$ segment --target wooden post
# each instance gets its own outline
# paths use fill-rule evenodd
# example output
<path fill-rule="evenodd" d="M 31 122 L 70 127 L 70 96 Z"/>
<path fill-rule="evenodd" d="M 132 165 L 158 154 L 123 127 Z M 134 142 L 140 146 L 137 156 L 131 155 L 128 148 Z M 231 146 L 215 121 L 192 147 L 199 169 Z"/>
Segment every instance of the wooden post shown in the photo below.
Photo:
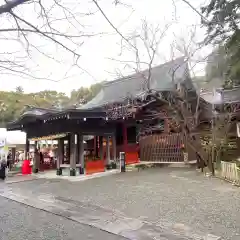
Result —
<path fill-rule="evenodd" d="M 60 165 L 63 163 L 64 157 L 64 139 L 59 139 L 58 142 L 58 150 L 57 165 L 57 175 L 62 175 L 62 170 Z"/>
<path fill-rule="evenodd" d="M 98 137 L 94 136 L 93 143 L 93 156 L 96 157 L 97 156 L 96 153 L 96 146 L 97 138 Z"/>
<path fill-rule="evenodd" d="M 100 159 L 103 160 L 104 160 L 104 156 L 103 145 L 103 136 L 99 136 L 99 151 Z"/>
<path fill-rule="evenodd" d="M 106 165 L 108 166 L 110 163 L 110 147 L 109 140 L 109 136 L 107 136 L 106 139 Z"/>
<path fill-rule="evenodd" d="M 126 152 L 128 143 L 126 142 L 128 141 L 127 138 L 127 127 L 125 123 L 123 123 L 123 129 L 122 127 L 123 134 L 123 138 L 124 152 Z"/>
<path fill-rule="evenodd" d="M 79 160 L 81 165 L 80 170 L 80 174 L 84 174 L 84 148 L 83 135 L 81 134 L 77 135 L 79 136 L 78 141 L 79 145 L 78 143 L 79 147 Z"/>
<path fill-rule="evenodd" d="M 11 171 L 13 165 L 15 161 L 16 155 L 16 149 L 14 146 L 12 149 L 11 147 L 12 157 L 12 158 L 10 162 L 10 167 L 9 165 Z"/>
<path fill-rule="evenodd" d="M 40 156 L 38 152 L 37 145 L 37 141 L 35 141 L 34 144 L 34 150 L 33 165 L 33 173 L 37 173 L 39 171 L 38 167 L 39 169 L 39 160 Z"/>
<path fill-rule="evenodd" d="M 68 165 L 70 163 L 71 149 L 71 134 L 69 134 L 67 139 L 68 141 L 67 148 L 66 149 L 67 161 Z"/>
<path fill-rule="evenodd" d="M 77 143 L 77 135 L 73 133 L 71 133 L 70 140 L 70 176 L 76 176 L 76 153 L 77 147 L 76 149 Z"/>
<path fill-rule="evenodd" d="M 80 164 L 80 155 L 79 157 L 80 144 L 79 137 L 80 137 L 78 133 L 77 135 L 77 139 L 76 154 L 76 164 Z"/>
<path fill-rule="evenodd" d="M 28 134 L 26 134 L 26 138 L 25 149 L 25 154 L 24 152 L 25 156 L 25 159 L 27 159 L 28 155 L 30 142 L 28 138 Z"/>
<path fill-rule="evenodd" d="M 113 161 L 116 162 L 116 150 L 117 152 L 116 145 L 116 137 L 114 133 L 112 137 L 112 142 L 113 156 Z"/>
<path fill-rule="evenodd" d="M 95 157 L 98 158 L 99 156 L 99 151 L 98 146 L 99 142 L 99 138 L 97 135 L 95 138 Z"/>

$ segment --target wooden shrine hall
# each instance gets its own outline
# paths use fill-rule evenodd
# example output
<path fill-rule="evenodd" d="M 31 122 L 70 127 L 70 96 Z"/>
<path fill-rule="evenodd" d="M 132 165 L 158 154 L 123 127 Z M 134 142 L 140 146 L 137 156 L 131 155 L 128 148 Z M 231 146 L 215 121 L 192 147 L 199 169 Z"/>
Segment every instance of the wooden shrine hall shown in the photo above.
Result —
<path fill-rule="evenodd" d="M 153 99 L 149 97 L 149 90 L 146 86 L 146 80 L 144 75 L 148 74 L 148 70 L 126 77 L 105 83 L 96 97 L 86 104 L 66 109 L 59 109 L 55 108 L 49 109 L 38 108 L 33 106 L 28 108 L 17 120 L 8 124 L 7 127 L 8 131 L 15 130 L 20 130 L 26 132 L 27 136 L 26 149 L 28 153 L 29 140 L 35 140 L 37 145 L 37 140 L 47 138 L 58 140 L 57 155 L 57 174 L 61 174 L 63 168 L 69 168 L 70 175 L 87 172 L 88 165 L 95 164 L 96 162 L 101 163 L 102 168 L 109 168 L 112 162 L 116 163 L 119 152 L 125 152 L 126 158 L 126 164 L 137 163 L 143 155 L 146 162 L 149 157 L 138 148 L 141 143 L 143 133 L 148 135 L 157 134 L 166 136 L 170 133 L 169 122 L 164 111 L 159 110 L 160 105 Z M 174 72 L 176 83 L 189 83 L 188 66 L 184 58 L 182 57 L 172 61 L 152 68 L 151 78 L 148 87 L 157 94 L 164 93 L 170 91 L 175 87 L 172 78 L 172 72 Z M 156 151 L 160 153 L 168 154 L 169 150 L 167 144 Z M 149 117 L 148 109 L 159 111 L 159 113 Z M 177 155 L 177 161 L 183 161 L 178 150 Z M 84 136 L 95 136 L 90 140 L 84 140 Z M 155 154 L 155 159 L 157 159 L 159 155 Z M 150 153 L 153 151 L 146 151 Z"/>
<path fill-rule="evenodd" d="M 92 140 L 87 140 L 91 148 L 90 154 L 91 160 L 101 160 L 105 159 L 104 163 L 102 167 L 108 166 L 110 163 L 110 156 L 115 163 L 116 161 L 116 140 L 115 136 L 116 130 L 114 125 L 106 120 L 106 113 L 102 111 L 92 110 L 86 110 L 70 109 L 62 111 L 30 107 L 17 121 L 8 125 L 8 130 L 20 130 L 26 132 L 27 137 L 25 154 L 29 152 L 29 141 L 35 141 L 35 146 L 37 149 L 37 141 L 49 139 L 58 140 L 57 153 L 57 165 L 56 163 L 57 174 L 61 175 L 63 168 L 70 168 L 70 176 L 75 176 L 77 171 L 81 174 L 83 174 L 85 165 L 84 153 L 90 149 L 84 147 L 84 136 L 95 136 Z"/>

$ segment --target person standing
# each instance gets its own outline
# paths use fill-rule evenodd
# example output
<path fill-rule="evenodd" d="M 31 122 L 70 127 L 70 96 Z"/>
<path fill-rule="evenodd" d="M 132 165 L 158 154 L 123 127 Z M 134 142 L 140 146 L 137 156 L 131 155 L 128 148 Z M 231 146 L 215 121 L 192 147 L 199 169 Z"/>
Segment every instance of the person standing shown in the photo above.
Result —
<path fill-rule="evenodd" d="M 40 162 L 40 154 L 37 148 L 34 153 L 33 166 L 33 173 L 38 173 L 39 172 Z"/>
<path fill-rule="evenodd" d="M 10 151 L 7 156 L 7 167 L 9 171 L 11 170 L 12 160 L 12 154 Z"/>
<path fill-rule="evenodd" d="M 6 176 L 6 174 L 7 162 L 5 158 L 3 158 L 0 163 L 0 178 L 1 180 L 5 180 Z"/>

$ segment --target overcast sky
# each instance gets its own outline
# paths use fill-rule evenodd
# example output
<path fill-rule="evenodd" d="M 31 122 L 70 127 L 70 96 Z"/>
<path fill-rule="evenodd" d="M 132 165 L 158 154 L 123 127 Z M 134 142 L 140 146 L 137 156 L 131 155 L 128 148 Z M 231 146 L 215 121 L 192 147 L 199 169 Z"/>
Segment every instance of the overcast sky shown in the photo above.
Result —
<path fill-rule="evenodd" d="M 31 49 L 31 59 L 26 62 L 27 66 L 32 68 L 35 74 L 44 78 L 50 78 L 59 82 L 27 78 L 29 77 L 1 73 L 0 84 L 0 90 L 13 90 L 18 86 L 22 86 L 25 92 L 33 92 L 47 89 L 61 91 L 69 94 L 72 89 L 77 89 L 83 86 L 88 86 L 99 81 L 115 79 L 119 73 L 124 75 L 134 70 L 134 66 L 126 68 L 125 66 L 117 61 L 110 60 L 110 58 L 119 59 L 126 61 L 130 61 L 134 59 L 133 50 L 125 48 L 121 52 L 121 38 L 112 28 L 100 12 L 84 17 L 79 13 L 96 12 L 96 7 L 91 0 L 72 0 L 68 2 L 71 6 L 78 19 L 85 26 L 80 30 L 89 33 L 104 33 L 97 36 L 77 40 L 83 42 L 82 47 L 76 50 L 82 55 L 79 60 L 79 64 L 83 70 L 72 65 L 73 61 L 72 55 L 60 47 L 42 39 L 35 35 L 28 35 L 29 41 L 33 42 L 45 53 L 57 60 L 52 60 L 41 53 L 36 49 Z M 119 31 L 125 36 L 129 36 L 134 33 L 138 33 L 141 29 L 143 18 L 154 28 L 158 25 L 163 29 L 167 24 L 171 25 L 161 42 L 158 51 L 154 64 L 160 64 L 166 61 L 171 60 L 173 51 L 171 47 L 173 41 L 189 43 L 189 39 L 192 32 L 196 30 L 195 42 L 203 40 L 205 31 L 200 27 L 200 17 L 187 5 L 181 0 L 122 0 L 127 4 L 132 6 L 115 6 L 112 0 L 100 0 L 99 4 L 114 25 L 118 27 Z M 11 52 L 16 51 L 19 56 L 25 56 L 26 52 L 24 49 L 27 46 L 11 40 L 3 40 L 0 33 L 0 44 L 2 52 Z M 40 21 L 35 15 L 34 9 L 30 6 L 23 6 L 16 10 L 22 16 L 27 16 L 29 21 Z M 199 60 L 203 58 L 209 52 L 209 48 L 196 52 L 194 59 Z M 64 28 L 66 32 L 71 31 L 70 22 L 66 21 L 62 21 L 58 23 L 58 28 Z M 204 64 L 199 64 L 194 67 L 195 74 L 199 75 L 203 74 Z M 191 4 L 198 8 L 207 1 L 204 0 L 190 0 Z M 0 28 L 6 25 L 6 16 L 0 18 Z M 145 60 L 146 55 L 143 48 L 140 44 L 141 57 Z M 174 50 L 174 57 L 180 56 L 181 52 Z M 60 17 L 56 10 L 53 17 Z M 196 48 L 196 44 L 193 44 L 192 49 Z"/>

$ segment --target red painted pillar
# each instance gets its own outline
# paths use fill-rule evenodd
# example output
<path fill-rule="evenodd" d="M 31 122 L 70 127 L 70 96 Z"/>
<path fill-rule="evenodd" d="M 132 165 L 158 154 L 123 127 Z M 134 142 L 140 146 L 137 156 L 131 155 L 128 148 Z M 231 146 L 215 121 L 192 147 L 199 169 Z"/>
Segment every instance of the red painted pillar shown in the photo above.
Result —
<path fill-rule="evenodd" d="M 127 144 L 128 146 L 127 139 L 127 127 L 125 123 L 123 123 L 123 128 L 122 129 L 123 133 L 122 131 L 123 135 L 123 149 L 125 153 L 127 150 Z"/>

